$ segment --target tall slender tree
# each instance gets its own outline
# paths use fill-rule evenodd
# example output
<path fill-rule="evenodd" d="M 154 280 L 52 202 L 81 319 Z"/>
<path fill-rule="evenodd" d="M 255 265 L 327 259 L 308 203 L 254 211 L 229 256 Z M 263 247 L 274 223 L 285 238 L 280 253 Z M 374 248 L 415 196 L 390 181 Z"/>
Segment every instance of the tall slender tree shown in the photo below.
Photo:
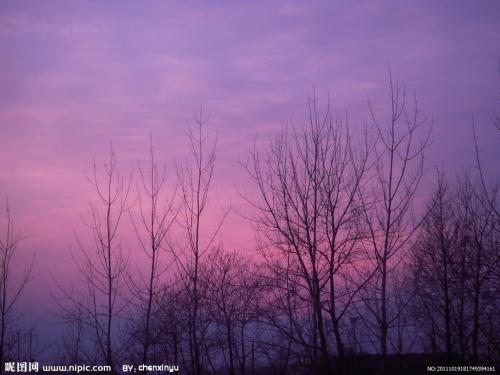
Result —
<path fill-rule="evenodd" d="M 142 352 L 141 359 L 144 364 L 149 363 L 151 346 L 157 343 L 159 332 L 153 333 L 153 320 L 158 318 L 159 305 L 158 300 L 162 284 L 162 277 L 168 268 L 166 263 L 160 259 L 162 252 L 171 250 L 166 243 L 168 236 L 177 216 L 179 209 L 175 199 L 178 186 L 174 186 L 172 194 L 167 197 L 165 192 L 166 164 L 160 165 L 156 159 L 153 144 L 153 138 L 150 134 L 149 147 L 149 166 L 145 168 L 138 166 L 140 180 L 137 187 L 139 220 L 135 220 L 131 210 L 129 210 L 131 220 L 141 248 L 144 252 L 148 260 L 148 269 L 145 277 L 140 273 L 138 282 L 131 281 L 131 289 L 139 309 L 139 315 L 140 319 L 139 328 L 135 335 L 142 343 Z M 170 256 L 166 261 L 171 263 L 174 257 Z"/>
<path fill-rule="evenodd" d="M 126 282 L 126 258 L 122 251 L 119 236 L 119 230 L 122 218 L 127 206 L 127 201 L 130 189 L 130 180 L 125 180 L 119 173 L 115 150 L 111 146 L 109 160 L 104 164 L 101 176 L 94 160 L 92 174 L 86 177 L 95 189 L 97 196 L 97 202 L 91 202 L 87 216 L 83 219 L 85 226 L 89 229 L 93 244 L 89 246 L 77 236 L 78 253 L 74 255 L 75 264 L 78 269 L 81 283 L 76 287 L 58 286 L 62 294 L 58 301 L 64 312 L 65 319 L 73 322 L 77 320 L 84 324 L 88 331 L 96 351 L 95 360 L 102 360 L 116 372 L 117 359 L 123 349 L 116 344 L 120 334 L 118 325 L 120 316 L 127 305 L 123 288 Z"/>
<path fill-rule="evenodd" d="M 183 249 L 183 254 L 179 254 L 177 263 L 184 282 L 185 287 L 188 292 L 190 304 L 188 314 L 189 320 L 188 324 L 191 374 L 201 375 L 203 371 L 201 344 L 200 310 L 202 299 L 202 293 L 200 293 L 200 271 L 203 258 L 206 252 L 214 245 L 223 222 L 225 215 L 218 223 L 213 232 L 207 230 L 203 221 L 205 217 L 209 194 L 211 189 L 216 157 L 216 136 L 213 141 L 209 141 L 205 132 L 205 127 L 209 119 L 204 116 L 202 109 L 193 115 L 196 125 L 195 130 L 189 129 L 188 138 L 190 143 L 191 159 L 177 165 L 177 172 L 180 185 L 181 201 L 181 207 L 178 221 L 183 229 L 186 237 L 186 244 Z"/>
<path fill-rule="evenodd" d="M 9 358 L 13 349 L 9 344 L 10 335 L 15 334 L 12 330 L 16 319 L 15 312 L 15 308 L 30 279 L 33 270 L 34 260 L 29 263 L 22 274 L 17 277 L 14 273 L 16 258 L 19 248 L 19 244 L 26 238 L 17 232 L 13 216 L 12 216 L 8 200 L 5 207 L 5 216 L 3 224 L 2 236 L 0 239 L 0 365 L 1 363 L 0 374 L 4 371 L 3 363 Z M 20 345 L 18 334 L 17 344 Z"/>
<path fill-rule="evenodd" d="M 419 221 L 414 219 L 412 212 L 418 187 L 424 171 L 424 160 L 425 150 L 429 143 L 430 130 L 419 139 L 419 130 L 427 123 L 421 115 L 416 97 L 411 104 L 406 95 L 405 85 L 394 80 L 389 69 L 389 113 L 386 126 L 381 121 L 370 101 L 369 105 L 372 121 L 377 134 L 377 145 L 374 149 L 375 161 L 375 174 L 370 194 L 362 197 L 365 207 L 365 222 L 368 241 L 372 250 L 372 259 L 374 274 L 370 282 L 369 295 L 365 299 L 365 308 L 373 320 L 364 319 L 378 338 L 379 351 L 382 356 L 382 371 L 385 372 L 385 365 L 388 352 L 388 338 L 391 325 L 398 318 L 400 311 L 390 312 L 390 297 L 388 292 L 391 288 L 391 276 L 401 262 L 408 250 L 410 242 L 419 226 Z"/>

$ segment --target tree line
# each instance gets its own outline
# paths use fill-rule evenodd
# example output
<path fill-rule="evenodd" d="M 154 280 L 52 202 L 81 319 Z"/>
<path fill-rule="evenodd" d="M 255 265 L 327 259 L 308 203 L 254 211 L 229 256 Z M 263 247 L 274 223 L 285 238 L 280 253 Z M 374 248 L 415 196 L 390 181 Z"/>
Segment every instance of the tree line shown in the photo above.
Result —
<path fill-rule="evenodd" d="M 474 128 L 475 166 L 454 177 L 437 167 L 433 185 L 422 187 L 432 126 L 423 116 L 416 97 L 408 95 L 405 86 L 389 75 L 389 97 L 386 111 L 369 102 L 370 121 L 363 128 L 351 127 L 348 117 L 333 112 L 329 103 L 321 109 L 315 96 L 308 98 L 304 124 L 289 123 L 266 145 L 254 144 L 242 165 L 254 186 L 250 193 L 241 195 L 251 213 L 247 218 L 257 241 L 252 253 L 225 248 L 220 236 L 229 210 L 220 214 L 215 225 L 207 225 L 207 219 L 217 217 L 208 204 L 213 192 L 217 137 L 206 130 L 208 119 L 201 110 L 193 116 L 195 125 L 187 134 L 190 157 L 171 166 L 176 178 L 167 180 L 167 166 L 159 162 L 151 135 L 146 163 L 138 167 L 135 180 L 121 174 L 114 149 L 101 169 L 95 161 L 86 179 L 95 189 L 95 196 L 83 218 L 82 230 L 76 237 L 77 251 L 72 255 L 79 274 L 72 285 L 59 285 L 56 299 L 66 328 L 60 343 L 59 360 L 66 363 L 104 363 L 120 374 L 121 364 L 178 364 L 183 373 L 246 375 L 268 374 L 393 373 L 392 357 L 421 352 L 444 355 L 449 363 L 499 363 L 500 355 L 500 258 L 500 212 L 497 181 L 490 181 L 484 170 Z M 7 222 L 0 245 L 0 361 L 16 358 L 16 347 L 21 345 L 20 333 L 14 329 L 14 306 L 29 279 L 31 267 L 27 269 L 25 277 L 13 285 L 11 262 L 22 238 L 14 233 L 12 217 L 7 207 Z M 123 248 L 120 232 L 126 221 L 130 222 L 146 267 L 135 268 Z M 493 124 L 498 128 L 498 115 L 492 114 Z"/>

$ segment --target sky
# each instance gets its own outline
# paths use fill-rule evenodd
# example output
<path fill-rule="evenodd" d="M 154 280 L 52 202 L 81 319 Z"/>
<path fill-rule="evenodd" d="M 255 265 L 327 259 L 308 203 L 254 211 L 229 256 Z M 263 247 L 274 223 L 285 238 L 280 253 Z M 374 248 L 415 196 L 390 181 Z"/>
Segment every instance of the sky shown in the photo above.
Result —
<path fill-rule="evenodd" d="M 193 113 L 201 107 L 210 117 L 207 127 L 208 136 L 217 138 L 217 158 L 208 224 L 214 224 L 230 202 L 235 208 L 243 205 L 239 192 L 253 189 L 239 162 L 246 159 L 253 139 L 265 144 L 289 119 L 299 124 L 305 120 L 307 96 L 315 93 L 321 107 L 329 98 L 334 111 L 347 113 L 353 128 L 369 124 L 368 99 L 382 112 L 388 109 L 388 68 L 418 99 L 420 109 L 433 126 L 432 143 L 426 160 L 430 174 L 434 165 L 444 166 L 451 175 L 473 165 L 472 118 L 476 121 L 482 160 L 490 178 L 499 181 L 500 137 L 489 122 L 489 113 L 500 110 L 500 1 L 354 1 L 294 2 L 244 1 L 21 1 L 0 1 L 0 197 L 3 206 L 7 197 L 19 231 L 28 236 L 19 253 L 19 271 L 27 260 L 35 256 L 35 281 L 29 286 L 25 303 L 32 301 L 31 311 L 46 317 L 51 310 L 54 279 L 67 280 L 72 274 L 71 253 L 76 248 L 75 235 L 86 236 L 81 218 L 96 195 L 84 176 L 91 170 L 94 158 L 99 166 L 108 156 L 110 142 L 116 151 L 122 175 L 127 176 L 146 159 L 149 134 L 153 136 L 157 156 L 172 172 L 175 161 L 183 160 L 189 153 L 186 131 L 193 125 Z M 226 247 L 252 250 L 253 234 L 245 220 L 234 211 L 224 224 L 223 239 Z M 125 232 L 128 250 L 134 251 L 134 238 Z M 173 174 L 166 182 L 173 185 Z"/>

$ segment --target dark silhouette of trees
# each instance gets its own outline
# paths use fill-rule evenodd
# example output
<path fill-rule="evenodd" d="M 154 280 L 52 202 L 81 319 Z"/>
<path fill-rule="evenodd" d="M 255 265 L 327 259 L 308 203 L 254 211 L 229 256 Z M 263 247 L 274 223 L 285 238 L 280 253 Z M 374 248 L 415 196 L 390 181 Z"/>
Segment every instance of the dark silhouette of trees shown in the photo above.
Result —
<path fill-rule="evenodd" d="M 136 204 L 128 204 L 129 186 L 119 174 L 113 149 L 102 180 L 95 165 L 89 180 L 96 189 L 99 205 L 92 203 L 86 222 L 94 241 L 92 247 L 77 237 L 80 253 L 75 259 L 82 283 L 80 288 L 64 289 L 60 300 L 70 327 L 65 343 L 68 361 L 102 361 L 115 367 L 124 357 L 135 364 L 167 362 L 178 365 L 190 375 L 226 373 L 230 375 L 394 373 L 410 352 L 431 351 L 430 358 L 475 362 L 499 360 L 500 227 L 497 184 L 491 182 L 482 167 L 478 143 L 473 129 L 477 168 L 451 181 L 438 169 L 436 184 L 426 202 L 417 196 L 424 171 L 424 163 L 430 135 L 416 99 L 408 99 L 405 86 L 394 80 L 389 71 L 389 109 L 385 118 L 368 102 L 373 128 L 351 129 L 347 116 L 333 115 L 329 101 L 322 111 L 315 97 L 308 98 L 305 124 L 288 123 L 269 143 L 261 147 L 255 143 L 245 167 L 253 183 L 255 193 L 244 197 L 253 210 L 249 220 L 256 232 L 258 257 L 224 248 L 219 236 L 227 210 L 218 221 L 210 217 L 208 201 L 213 188 L 217 137 L 206 136 L 207 120 L 202 111 L 194 114 L 195 128 L 188 131 L 190 157 L 176 164 L 176 186 L 167 194 L 166 184 L 167 168 L 158 163 L 151 136 L 147 167 L 138 167 Z M 122 216 L 128 208 L 135 233 L 148 262 L 133 276 L 127 269 L 118 234 Z"/>
<path fill-rule="evenodd" d="M 374 106 L 370 103 L 371 118 L 378 136 L 374 149 L 375 159 L 375 174 L 370 193 L 362 196 L 365 207 L 365 222 L 368 240 L 372 251 L 370 259 L 373 264 L 374 273 L 366 290 L 364 309 L 372 319 L 363 319 L 377 339 L 380 353 L 384 364 L 389 352 L 388 344 L 391 327 L 401 313 L 400 309 L 392 310 L 389 290 L 395 288 L 391 284 L 395 279 L 391 278 L 407 252 L 409 244 L 419 226 L 419 221 L 414 219 L 412 214 L 417 190 L 424 171 L 424 151 L 428 145 L 430 130 L 420 141 L 418 132 L 426 122 L 421 116 L 416 97 L 411 104 L 406 95 L 406 87 L 394 79 L 389 71 L 389 111 L 387 125 L 383 124 L 376 112 Z"/>
<path fill-rule="evenodd" d="M 412 254 L 412 271 L 417 299 L 415 309 L 418 321 L 422 331 L 426 330 L 431 352 L 446 352 L 449 360 L 453 359 L 454 353 L 458 353 L 462 359 L 477 363 L 480 359 L 492 361 L 499 358 L 497 333 L 499 329 L 500 320 L 494 311 L 498 311 L 499 261 L 500 236 L 499 229 L 500 221 L 493 208 L 498 208 L 497 194 L 492 195 L 490 190 L 483 190 L 481 180 L 474 182 L 470 174 L 465 172 L 450 188 L 442 173 L 438 177 L 437 187 L 429 204 L 429 213 L 424 222 Z"/>
<path fill-rule="evenodd" d="M 69 288 L 59 285 L 62 295 L 58 301 L 64 312 L 64 319 L 77 324 L 77 333 L 82 323 L 93 346 L 94 353 L 89 353 L 95 362 L 103 361 L 116 372 L 115 366 L 123 348 L 116 343 L 120 338 L 119 323 L 120 315 L 126 307 L 127 303 L 123 289 L 126 284 L 126 259 L 123 253 L 118 235 L 120 224 L 126 208 L 130 185 L 119 173 L 115 151 L 111 147 L 109 161 L 104 164 L 102 177 L 94 161 L 92 175 L 86 177 L 95 188 L 97 196 L 97 202 L 91 202 L 88 214 L 83 220 L 85 225 L 89 230 L 93 241 L 93 245 L 87 245 L 77 236 L 79 252 L 74 258 L 75 264 L 78 268 L 80 278 L 76 287 Z M 76 337 L 81 338 L 81 334 Z"/>
<path fill-rule="evenodd" d="M 138 168 L 140 178 L 137 189 L 138 198 L 139 220 L 135 220 L 131 212 L 130 217 L 141 248 L 147 257 L 148 269 L 146 276 L 139 272 L 139 281 L 130 280 L 130 288 L 139 312 L 139 322 L 133 336 L 141 342 L 141 363 L 146 364 L 150 362 L 150 348 L 157 343 L 161 332 L 152 329 L 153 321 L 158 318 L 159 309 L 158 300 L 162 285 L 162 277 L 167 270 L 167 265 L 160 260 L 161 251 L 170 253 L 170 249 L 167 245 L 168 236 L 176 219 L 179 208 L 175 200 L 177 185 L 170 197 L 165 197 L 165 191 L 166 165 L 160 165 L 156 160 L 153 145 L 153 138 L 150 134 L 149 157 L 149 165 L 147 169 L 140 166 Z M 173 256 L 166 261 L 172 263 Z"/>
<path fill-rule="evenodd" d="M 2 236 L 0 239 L 0 366 L 1 364 L 0 373 L 4 372 L 3 364 L 7 359 L 12 359 L 16 348 L 21 346 L 21 331 L 15 329 L 16 321 L 20 317 L 16 315 L 15 308 L 31 277 L 34 263 L 34 260 L 26 266 L 24 272 L 16 276 L 14 267 L 20 243 L 27 238 L 17 232 L 14 219 L 12 215 L 8 201 L 5 208 L 5 216 L 2 228 Z"/>
<path fill-rule="evenodd" d="M 261 253 L 267 264 L 269 270 L 277 280 L 273 283 L 288 297 L 280 303 L 289 321 L 289 339 L 302 347 L 303 353 L 310 353 L 311 369 L 313 373 L 329 373 L 331 365 L 330 361 L 331 341 L 329 335 L 332 328 L 337 355 L 341 357 L 346 353 L 342 329 L 342 322 L 361 284 L 358 264 L 362 259 L 360 247 L 362 203 L 359 192 L 367 168 L 369 145 L 366 134 L 362 134 L 362 144 L 354 144 L 347 121 L 331 115 L 329 103 L 324 113 L 319 113 L 315 97 L 308 102 L 308 122 L 304 127 L 286 126 L 262 153 L 255 147 L 246 169 L 257 186 L 258 198 L 248 202 L 257 210 L 257 216 L 253 219 L 257 230 L 263 237 Z M 287 329 L 280 323 L 280 329 Z"/>
<path fill-rule="evenodd" d="M 455 272 L 458 254 L 457 247 L 458 224 L 455 215 L 455 209 L 443 171 L 438 171 L 437 183 L 432 196 L 428 204 L 428 213 L 424 220 L 419 234 L 419 238 L 412 250 L 411 270 L 414 281 L 414 291 L 417 297 L 417 319 L 423 328 L 430 322 L 429 333 L 432 344 L 432 351 L 437 352 L 444 349 L 450 361 L 453 353 L 452 328 L 452 316 Z"/>
<path fill-rule="evenodd" d="M 201 327 L 200 312 L 203 296 L 200 290 L 200 273 L 203 257 L 214 245 L 224 220 L 225 214 L 211 234 L 202 224 L 205 217 L 209 193 L 212 187 L 212 179 L 215 166 L 216 138 L 210 143 L 203 130 L 208 120 L 201 109 L 198 113 L 193 114 L 197 129 L 187 131 L 190 144 L 191 159 L 177 165 L 177 173 L 180 186 L 181 204 L 178 222 L 185 234 L 185 243 L 177 255 L 177 262 L 180 272 L 181 281 L 188 295 L 186 303 L 188 322 L 187 329 L 189 342 L 190 374 L 200 375 L 204 372 L 204 368 L 202 352 L 204 336 L 206 332 L 206 325 Z"/>
<path fill-rule="evenodd" d="M 212 347 L 216 352 L 215 357 L 223 353 L 223 362 L 230 375 L 240 374 L 246 375 L 249 362 L 252 365 L 252 347 L 250 342 L 253 335 L 252 330 L 256 328 L 255 324 L 258 320 L 260 288 L 260 281 L 250 259 L 244 257 L 236 251 L 228 252 L 221 247 L 216 247 L 209 255 L 206 265 L 207 269 L 204 274 L 203 283 L 207 285 L 206 292 L 206 304 L 209 311 L 209 319 L 211 323 L 211 337 L 209 338 L 212 343 L 221 343 Z M 214 374 L 218 371 L 213 368 Z"/>
<path fill-rule="evenodd" d="M 459 285 L 459 318 L 460 350 L 463 357 L 468 358 L 477 363 L 481 355 L 480 350 L 480 338 L 482 330 L 483 319 L 489 307 L 496 300 L 492 296 L 498 294 L 498 271 L 500 232 L 498 228 L 500 222 L 491 205 L 484 205 L 480 195 L 480 186 L 472 181 L 470 176 L 466 174 L 457 184 L 456 192 L 458 205 L 456 209 L 459 216 L 459 239 L 460 263 L 457 270 L 460 276 Z"/>

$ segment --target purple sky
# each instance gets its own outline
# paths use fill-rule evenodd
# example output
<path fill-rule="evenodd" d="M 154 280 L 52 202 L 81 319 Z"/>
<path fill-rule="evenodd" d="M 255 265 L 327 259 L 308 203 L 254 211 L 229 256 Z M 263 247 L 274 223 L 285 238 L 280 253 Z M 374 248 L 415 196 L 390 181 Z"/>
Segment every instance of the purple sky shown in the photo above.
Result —
<path fill-rule="evenodd" d="M 500 1 L 480 1 L 314 2 L 254 2 L 78 1 L 0 1 L 0 199 L 8 197 L 20 229 L 33 237 L 24 243 L 25 256 L 35 252 L 37 281 L 30 290 L 49 300 L 50 274 L 64 278 L 70 268 L 69 248 L 75 248 L 73 230 L 82 231 L 81 218 L 94 194 L 84 176 L 95 157 L 98 162 L 106 158 L 109 142 L 113 142 L 124 173 L 146 157 L 147 134 L 153 133 L 159 158 L 171 162 L 187 156 L 186 129 L 193 124 L 192 113 L 202 105 L 211 116 L 209 131 L 219 133 L 213 211 L 216 217 L 227 202 L 241 205 L 236 188 L 245 190 L 247 181 L 237 159 L 246 156 L 252 138 L 267 139 L 289 118 L 299 122 L 304 118 L 306 97 L 314 89 L 323 105 L 329 91 L 334 109 L 348 111 L 352 126 L 358 126 L 368 119 L 367 97 L 383 112 L 387 107 L 387 68 L 390 63 L 395 77 L 406 82 L 409 90 L 416 92 L 422 111 L 435 123 L 427 166 L 442 164 L 453 173 L 473 163 L 471 116 L 475 115 L 486 170 L 498 181 L 499 139 L 488 120 L 489 112 L 500 110 Z M 252 234 L 236 214 L 228 219 L 224 236 L 227 247 L 251 247 Z"/>

